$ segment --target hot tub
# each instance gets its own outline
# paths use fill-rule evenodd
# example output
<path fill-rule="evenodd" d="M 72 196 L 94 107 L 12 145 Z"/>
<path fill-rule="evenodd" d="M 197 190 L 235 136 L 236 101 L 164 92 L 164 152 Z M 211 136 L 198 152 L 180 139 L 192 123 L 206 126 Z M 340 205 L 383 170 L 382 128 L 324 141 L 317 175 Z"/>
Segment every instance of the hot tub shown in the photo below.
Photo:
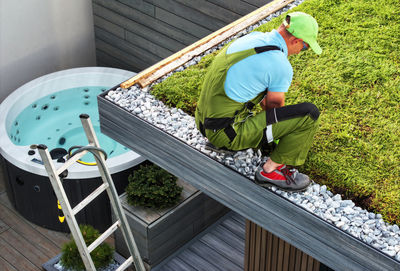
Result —
<path fill-rule="evenodd" d="M 78 116 L 83 113 L 89 114 L 101 146 L 108 154 L 107 165 L 111 173 L 118 192 L 122 193 L 127 183 L 127 178 L 135 166 L 143 161 L 142 157 L 101 133 L 100 129 L 97 104 L 97 95 L 131 77 L 134 73 L 118 69 L 108 68 L 90 67 L 65 70 L 40 77 L 22 86 L 9 95 L 0 106 L 0 152 L 4 167 L 6 188 L 8 197 L 18 212 L 31 222 L 46 228 L 61 231 L 68 231 L 68 224 L 59 222 L 59 212 L 56 198 L 38 152 L 35 148 L 35 144 L 46 144 L 54 156 L 56 165 L 63 162 L 62 151 L 76 145 L 87 145 L 87 140 Z M 101 182 L 100 175 L 96 166 L 90 166 L 95 159 L 89 154 L 81 159 L 83 163 L 76 163 L 68 169 L 68 175 L 64 180 L 64 186 L 72 206 L 79 202 L 94 190 Z M 106 229 L 111 222 L 110 207 L 107 196 L 103 194 L 77 215 L 78 223 L 84 223 L 91 224 L 100 230 Z"/>

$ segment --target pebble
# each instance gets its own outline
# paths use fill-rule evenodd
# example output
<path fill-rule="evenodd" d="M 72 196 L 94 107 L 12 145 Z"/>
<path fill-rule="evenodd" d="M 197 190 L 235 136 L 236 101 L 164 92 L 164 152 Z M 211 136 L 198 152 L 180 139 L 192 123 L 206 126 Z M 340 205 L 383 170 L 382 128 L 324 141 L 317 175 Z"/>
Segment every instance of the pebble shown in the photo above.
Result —
<path fill-rule="evenodd" d="M 118 268 L 120 265 L 119 263 L 114 260 L 112 260 L 112 262 L 107 266 L 102 268 L 96 269 L 99 271 L 110 271 L 118 269 Z M 74 271 L 69 269 L 63 268 L 65 267 L 61 265 L 60 262 L 58 262 L 52 266 L 59 271 Z"/>
<path fill-rule="evenodd" d="M 396 254 L 396 252 L 392 250 L 384 250 L 381 252 L 383 252 L 392 257 L 394 257 Z"/>
<path fill-rule="evenodd" d="M 348 214 L 353 214 L 354 212 L 353 208 L 349 207 L 344 207 L 346 208 L 342 209 L 345 214 L 350 215 Z"/>
<path fill-rule="evenodd" d="M 341 203 L 337 201 L 333 201 L 331 205 L 331 207 L 335 209 L 340 207 L 341 205 Z"/>

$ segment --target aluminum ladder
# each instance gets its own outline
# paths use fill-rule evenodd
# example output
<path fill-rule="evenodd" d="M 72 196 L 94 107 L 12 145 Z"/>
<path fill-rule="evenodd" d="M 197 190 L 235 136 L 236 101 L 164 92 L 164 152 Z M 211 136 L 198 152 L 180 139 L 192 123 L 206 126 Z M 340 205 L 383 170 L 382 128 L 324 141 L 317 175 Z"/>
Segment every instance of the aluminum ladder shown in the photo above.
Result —
<path fill-rule="evenodd" d="M 133 263 L 137 271 L 145 271 L 141 257 L 119 200 L 117 192 L 108 169 L 105 163 L 106 158 L 103 152 L 100 148 L 98 140 L 88 115 L 82 113 L 80 117 L 89 145 L 77 151 L 60 167 L 56 169 L 46 145 L 38 145 L 38 149 L 44 165 L 50 179 L 53 188 L 62 208 L 71 233 L 74 239 L 86 269 L 91 271 L 96 269 L 92 259 L 90 253 L 116 230 L 120 227 L 131 256 L 123 263 L 118 267 L 117 271 L 124 270 Z M 65 170 L 81 158 L 90 151 L 95 157 L 98 168 L 100 172 L 103 183 L 82 201 L 72 208 L 69 202 L 63 186 L 61 176 Z M 87 247 L 85 243 L 75 216 L 81 210 L 104 191 L 107 191 L 116 220 L 113 224 L 92 243 Z"/>

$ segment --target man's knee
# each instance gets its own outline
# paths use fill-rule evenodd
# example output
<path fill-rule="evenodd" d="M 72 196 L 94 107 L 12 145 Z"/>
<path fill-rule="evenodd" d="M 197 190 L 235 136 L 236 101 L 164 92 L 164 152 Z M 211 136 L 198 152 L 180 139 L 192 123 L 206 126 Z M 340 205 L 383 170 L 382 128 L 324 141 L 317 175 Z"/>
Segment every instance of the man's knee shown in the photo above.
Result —
<path fill-rule="evenodd" d="M 316 105 L 315 105 L 311 103 L 303 103 L 298 105 L 304 107 L 304 109 L 305 115 L 309 115 L 313 120 L 318 120 L 320 113 L 320 112 Z"/>
<path fill-rule="evenodd" d="M 308 115 L 314 120 L 318 120 L 320 113 L 318 109 L 315 105 L 311 103 L 305 102 L 306 103 L 301 103 L 299 104 L 286 106 L 278 108 L 275 108 L 267 110 L 266 115 L 267 113 L 267 125 L 273 124 L 282 121 L 298 117 L 302 117 Z"/>

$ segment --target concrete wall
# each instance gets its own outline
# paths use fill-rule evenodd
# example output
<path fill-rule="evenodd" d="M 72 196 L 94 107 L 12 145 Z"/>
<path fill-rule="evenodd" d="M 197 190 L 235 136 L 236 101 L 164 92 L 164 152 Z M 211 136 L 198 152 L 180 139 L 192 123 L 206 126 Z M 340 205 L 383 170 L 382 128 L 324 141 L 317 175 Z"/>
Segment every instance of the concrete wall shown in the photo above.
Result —
<path fill-rule="evenodd" d="M 159 61 L 215 31 L 266 4 L 272 0 L 92 0 L 94 17 L 97 61 L 99 65 L 120 68 L 138 72 Z"/>
<path fill-rule="evenodd" d="M 46 74 L 64 69 L 87 66 L 96 66 L 93 26 L 92 4 L 90 0 L 22 0 L 18 1 L 6 0 L 0 0 L 0 103 L 11 92 L 26 82 Z"/>

